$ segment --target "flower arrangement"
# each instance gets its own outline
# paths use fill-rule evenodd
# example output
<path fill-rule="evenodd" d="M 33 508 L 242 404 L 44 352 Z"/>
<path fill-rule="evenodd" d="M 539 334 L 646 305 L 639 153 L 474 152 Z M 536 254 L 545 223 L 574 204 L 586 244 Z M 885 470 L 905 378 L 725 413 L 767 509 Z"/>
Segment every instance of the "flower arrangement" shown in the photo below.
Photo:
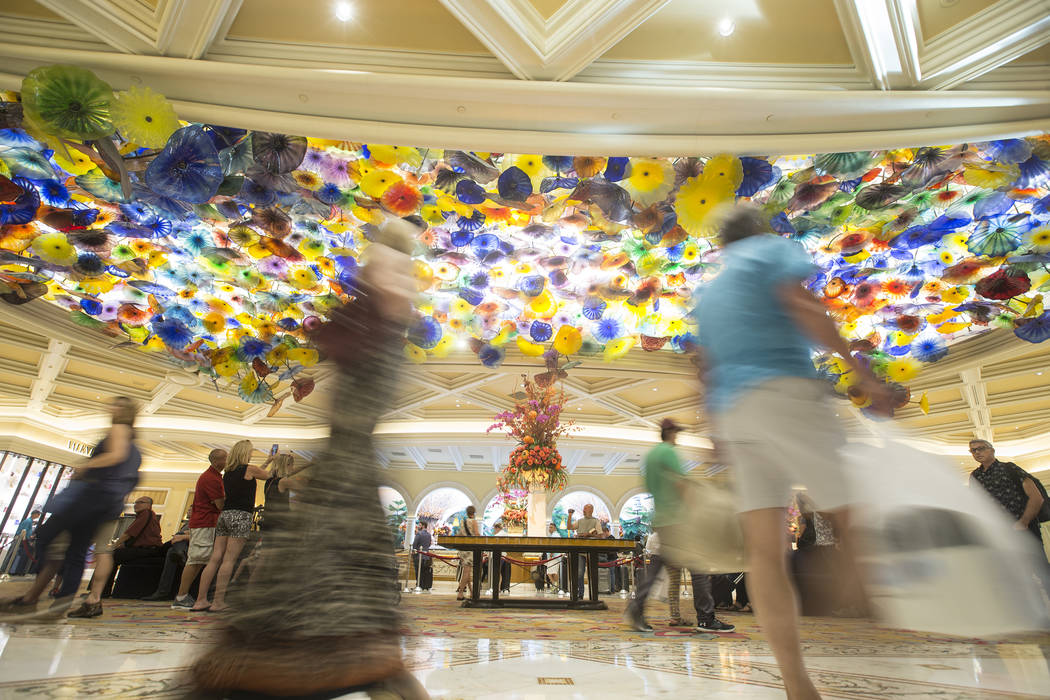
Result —
<path fill-rule="evenodd" d="M 503 513 L 501 518 L 505 526 L 521 526 L 527 524 L 528 518 L 528 492 L 523 489 L 512 489 L 502 493 L 497 497 L 496 502 L 501 503 L 504 507 Z"/>
<path fill-rule="evenodd" d="M 434 527 L 433 534 L 438 537 L 443 536 L 449 536 L 453 534 L 452 529 L 449 525 L 446 524 L 444 525 Z"/>
<path fill-rule="evenodd" d="M 556 448 L 558 438 L 571 432 L 575 427 L 572 421 L 562 422 L 560 418 L 565 402 L 564 392 L 556 383 L 565 376 L 565 367 L 557 368 L 558 356 L 553 354 L 547 360 L 548 371 L 533 378 L 522 374 L 523 391 L 511 395 L 517 402 L 512 410 L 499 413 L 487 432 L 497 429 L 502 430 L 520 443 L 511 454 L 508 466 L 503 469 L 497 486 L 501 492 L 508 492 L 515 488 L 526 490 L 535 485 L 550 491 L 563 490 L 567 483 L 568 473 Z"/>

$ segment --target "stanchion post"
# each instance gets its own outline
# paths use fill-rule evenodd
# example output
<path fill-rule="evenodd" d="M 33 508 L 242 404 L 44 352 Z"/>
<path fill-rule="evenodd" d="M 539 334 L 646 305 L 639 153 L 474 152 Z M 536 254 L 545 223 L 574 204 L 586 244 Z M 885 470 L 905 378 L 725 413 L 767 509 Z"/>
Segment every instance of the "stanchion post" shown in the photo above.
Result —
<path fill-rule="evenodd" d="M 422 590 L 420 586 L 420 578 L 421 570 L 422 552 L 417 551 L 416 554 L 418 556 L 416 570 L 416 585 L 412 593 L 418 594 L 422 594 Z"/>

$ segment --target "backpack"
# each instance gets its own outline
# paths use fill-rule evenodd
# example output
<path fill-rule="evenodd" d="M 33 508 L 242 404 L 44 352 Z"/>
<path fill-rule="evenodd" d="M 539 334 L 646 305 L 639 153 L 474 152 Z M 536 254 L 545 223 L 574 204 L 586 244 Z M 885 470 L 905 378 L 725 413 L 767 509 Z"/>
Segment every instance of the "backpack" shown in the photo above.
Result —
<path fill-rule="evenodd" d="M 1037 489 L 1043 498 L 1043 502 L 1034 520 L 1041 523 L 1050 521 L 1050 498 L 1044 485 L 1037 479 L 1014 463 L 1019 479 L 1019 484 L 1023 489 L 1023 482 L 1025 478 L 1031 479 L 1034 483 Z"/>

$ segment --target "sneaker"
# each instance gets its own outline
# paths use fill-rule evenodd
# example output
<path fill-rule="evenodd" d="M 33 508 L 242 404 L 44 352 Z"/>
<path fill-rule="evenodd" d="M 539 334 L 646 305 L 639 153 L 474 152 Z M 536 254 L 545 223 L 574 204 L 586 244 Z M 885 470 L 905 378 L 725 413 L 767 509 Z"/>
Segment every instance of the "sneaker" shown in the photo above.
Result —
<path fill-rule="evenodd" d="M 171 605 L 171 609 L 176 610 L 188 610 L 192 608 L 196 600 L 191 595 L 186 595 L 181 597 L 176 597 Z"/>
<path fill-rule="evenodd" d="M 695 629 L 698 632 L 725 633 L 731 633 L 735 631 L 735 626 L 731 625 L 712 617 L 710 620 L 703 621 L 699 621 Z"/>
<path fill-rule="evenodd" d="M 653 627 L 646 622 L 642 613 L 636 605 L 627 605 L 624 616 L 626 622 L 635 630 L 639 632 L 653 632 Z"/>

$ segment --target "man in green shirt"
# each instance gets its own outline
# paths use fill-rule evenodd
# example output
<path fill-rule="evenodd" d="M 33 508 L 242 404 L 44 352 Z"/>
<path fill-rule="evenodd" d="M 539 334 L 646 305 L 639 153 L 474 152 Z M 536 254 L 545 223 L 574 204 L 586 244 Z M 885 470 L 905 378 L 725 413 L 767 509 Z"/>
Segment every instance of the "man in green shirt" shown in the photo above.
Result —
<path fill-rule="evenodd" d="M 681 483 L 686 477 L 674 447 L 677 435 L 683 429 L 671 419 L 665 418 L 661 423 L 661 442 L 646 455 L 644 476 L 646 487 L 653 497 L 654 503 L 653 525 L 658 534 L 662 528 L 676 523 L 681 515 Z M 692 573 L 693 599 L 697 617 L 696 632 L 729 633 L 735 631 L 735 627 L 719 620 L 715 617 L 710 575 Z M 647 632 L 653 629 L 644 618 L 645 603 L 662 567 L 667 566 L 670 573 L 677 567 L 657 554 L 652 559 L 648 574 L 638 587 L 635 598 L 627 607 L 626 614 L 629 624 L 638 631 Z M 672 623 L 678 623 L 676 612 L 677 605 L 672 605 Z"/>

